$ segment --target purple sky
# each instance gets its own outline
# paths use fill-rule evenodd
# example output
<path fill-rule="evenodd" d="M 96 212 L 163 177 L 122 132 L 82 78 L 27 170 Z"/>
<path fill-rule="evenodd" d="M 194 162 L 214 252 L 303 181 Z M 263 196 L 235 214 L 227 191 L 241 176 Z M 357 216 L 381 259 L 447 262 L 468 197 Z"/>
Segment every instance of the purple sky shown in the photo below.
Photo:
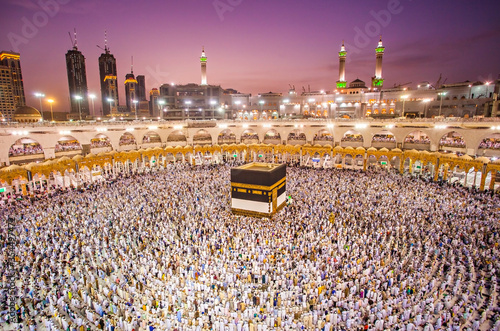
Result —
<path fill-rule="evenodd" d="M 289 84 L 294 84 L 299 92 L 302 86 L 310 85 L 312 90 L 333 90 L 338 76 L 338 52 L 343 38 L 348 48 L 347 80 L 352 81 L 358 77 L 368 83 L 374 72 L 378 33 L 382 33 L 385 48 L 383 72 L 386 88 L 398 83 L 412 82 L 412 87 L 425 80 L 434 84 L 441 73 L 448 83 L 469 80 L 494 80 L 500 72 L 500 21 L 498 17 L 500 2 L 492 0 L 470 1 L 442 0 L 438 1 L 416 0 L 351 1 L 315 0 L 304 1 L 266 0 L 146 0 L 2 0 L 0 15 L 0 50 L 19 50 L 21 57 L 27 104 L 40 108 L 32 93 L 39 91 L 56 100 L 53 111 L 67 111 L 69 96 L 65 64 L 65 53 L 72 47 L 67 32 L 77 28 L 79 49 L 85 54 L 89 92 L 100 95 L 97 60 L 102 51 L 95 46 L 104 46 L 104 29 L 108 34 L 108 46 L 117 59 L 121 104 L 124 103 L 124 77 L 130 70 L 130 58 L 134 55 L 134 73 L 146 75 L 147 90 L 165 83 L 200 83 L 199 55 L 204 44 L 208 59 L 208 83 L 253 94 L 267 91 L 286 92 Z M 45 21 L 40 3 L 63 2 L 54 14 Z M 387 20 L 378 22 L 372 13 L 388 12 L 388 6 L 393 10 Z M 32 22 L 38 18 L 38 31 L 26 31 L 26 21 Z M 227 6 L 218 12 L 214 5 Z M 100 108 L 100 102 L 96 102 L 96 109 Z"/>

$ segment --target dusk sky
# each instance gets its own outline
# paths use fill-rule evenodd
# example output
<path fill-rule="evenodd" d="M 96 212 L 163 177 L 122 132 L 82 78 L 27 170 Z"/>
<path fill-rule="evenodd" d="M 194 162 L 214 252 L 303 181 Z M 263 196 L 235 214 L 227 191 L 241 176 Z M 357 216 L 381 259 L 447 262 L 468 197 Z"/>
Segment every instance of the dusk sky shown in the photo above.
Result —
<path fill-rule="evenodd" d="M 200 55 L 203 44 L 208 58 L 208 83 L 252 94 L 263 92 L 286 92 L 289 84 L 295 85 L 298 92 L 310 85 L 311 90 L 333 90 L 338 77 L 338 52 L 343 39 L 348 53 L 346 72 L 348 82 L 358 77 L 368 83 L 375 70 L 375 48 L 381 33 L 386 48 L 383 64 L 383 75 L 386 89 L 394 84 L 412 82 L 413 88 L 421 81 L 436 82 L 441 72 L 448 82 L 495 80 L 500 72 L 500 1 L 415 0 L 351 1 L 316 0 L 303 1 L 265 0 L 134 0 L 0 0 L 0 49 L 20 52 L 27 104 L 39 108 L 39 103 L 32 93 L 41 92 L 56 100 L 53 111 L 68 111 L 69 95 L 64 55 L 72 46 L 67 32 L 77 28 L 79 50 L 86 56 L 87 75 L 89 92 L 97 95 L 96 110 L 100 108 L 100 92 L 98 70 L 98 57 L 102 52 L 96 45 L 104 46 L 104 30 L 108 36 L 108 46 L 117 59 L 120 103 L 124 104 L 124 77 L 130 70 L 131 55 L 134 57 L 134 75 L 146 75 L 147 91 L 164 83 L 200 83 Z M 49 15 L 41 8 L 43 3 L 52 4 L 46 6 Z"/>

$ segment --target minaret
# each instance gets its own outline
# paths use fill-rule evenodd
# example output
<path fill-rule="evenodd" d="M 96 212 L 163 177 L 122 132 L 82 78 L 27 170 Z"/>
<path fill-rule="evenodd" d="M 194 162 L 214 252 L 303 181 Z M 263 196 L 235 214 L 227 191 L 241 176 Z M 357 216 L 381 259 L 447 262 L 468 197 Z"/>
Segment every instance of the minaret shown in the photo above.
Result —
<path fill-rule="evenodd" d="M 202 53 L 200 58 L 201 68 L 201 85 L 207 85 L 207 78 L 206 69 L 207 59 L 203 46 L 202 51 Z"/>
<path fill-rule="evenodd" d="M 382 88 L 383 86 L 384 79 L 382 77 L 382 61 L 385 48 L 382 43 L 382 36 L 380 36 L 380 39 L 377 47 L 375 51 L 376 51 L 376 64 L 375 75 L 372 79 L 372 87 L 375 88 Z"/>
<path fill-rule="evenodd" d="M 344 40 L 342 43 L 341 49 L 339 53 L 339 79 L 336 84 L 337 89 L 341 89 L 346 88 L 345 64 L 346 59 L 346 55 L 347 53 L 344 44 Z"/>

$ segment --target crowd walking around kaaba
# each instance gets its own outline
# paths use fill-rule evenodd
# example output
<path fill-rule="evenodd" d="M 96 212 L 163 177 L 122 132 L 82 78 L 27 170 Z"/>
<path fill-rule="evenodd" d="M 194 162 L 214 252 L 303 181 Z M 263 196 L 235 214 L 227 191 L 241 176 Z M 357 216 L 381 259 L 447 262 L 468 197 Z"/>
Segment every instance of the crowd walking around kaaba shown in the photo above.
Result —
<path fill-rule="evenodd" d="M 291 202 L 270 220 L 232 215 L 230 203 L 230 169 L 229 165 L 197 166 L 174 164 L 147 173 L 121 177 L 82 189 L 41 196 L 36 201 L 18 200 L 5 203 L 0 210 L 2 255 L 0 268 L 2 285 L 6 284 L 7 239 L 6 219 L 12 216 L 16 221 L 15 232 L 17 240 L 15 249 L 17 297 L 8 299 L 16 302 L 16 319 L 9 317 L 8 305 L 2 306 L 0 328 L 6 330 L 175 330 L 406 330 L 500 330 L 500 314 L 498 293 L 500 209 L 500 196 L 448 185 L 435 183 L 385 170 L 359 171 L 289 167 L 287 171 L 287 193 Z M 8 295 L 2 286 L 2 302 Z"/>

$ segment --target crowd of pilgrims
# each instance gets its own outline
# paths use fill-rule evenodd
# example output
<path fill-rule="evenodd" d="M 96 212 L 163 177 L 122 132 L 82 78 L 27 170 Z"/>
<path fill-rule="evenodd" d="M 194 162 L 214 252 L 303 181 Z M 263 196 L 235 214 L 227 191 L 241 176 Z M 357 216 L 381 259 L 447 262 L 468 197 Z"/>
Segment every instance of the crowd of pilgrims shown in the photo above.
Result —
<path fill-rule="evenodd" d="M 492 138 L 490 139 L 483 139 L 479 146 L 479 149 L 491 149 L 500 150 L 500 138 Z"/>
<path fill-rule="evenodd" d="M 416 137 L 412 135 L 410 135 L 405 138 L 404 143 L 424 144 L 430 144 L 430 139 L 428 136 L 424 136 Z"/>
<path fill-rule="evenodd" d="M 342 137 L 341 141 L 344 142 L 363 142 L 363 136 L 359 134 L 346 134 Z"/>
<path fill-rule="evenodd" d="M 14 145 L 10 147 L 9 152 L 9 156 L 31 155 L 36 154 L 43 154 L 43 150 L 40 144 L 36 143 L 37 144 L 33 143 L 34 144 L 28 144 Z"/>
<path fill-rule="evenodd" d="M 79 142 L 75 140 L 69 140 L 67 141 L 58 141 L 58 142 L 55 146 L 55 152 L 63 152 L 68 151 L 81 150 L 82 148 Z"/>
<path fill-rule="evenodd" d="M 19 289 L 16 301 L 18 324 L 10 318 L 7 306 L 2 307 L 0 328 L 7 330 L 23 327 L 30 330 L 400 330 L 500 330 L 500 312 L 498 307 L 499 233 L 500 197 L 385 171 L 318 170 L 289 167 L 287 171 L 287 192 L 291 197 L 290 203 L 270 220 L 232 215 L 230 208 L 230 169 L 228 165 L 194 167 L 177 164 L 147 173 L 130 175 L 83 189 L 52 193 L 35 201 L 24 200 L 11 202 L 1 209 L 2 281 L 5 286 L 6 238 L 5 217 L 16 218 L 16 284 Z"/>

